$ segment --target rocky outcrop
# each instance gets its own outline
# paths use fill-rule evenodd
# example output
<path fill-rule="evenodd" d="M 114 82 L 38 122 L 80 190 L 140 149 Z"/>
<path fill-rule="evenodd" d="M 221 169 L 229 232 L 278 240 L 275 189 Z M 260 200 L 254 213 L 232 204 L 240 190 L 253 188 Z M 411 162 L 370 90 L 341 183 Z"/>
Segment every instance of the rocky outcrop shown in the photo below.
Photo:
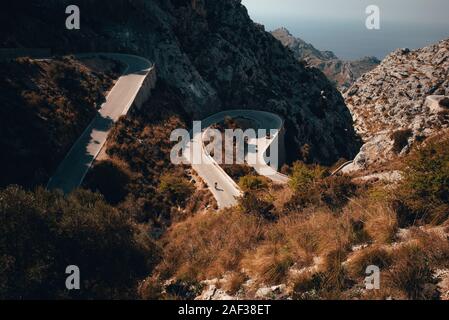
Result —
<path fill-rule="evenodd" d="M 321 51 L 317 49 L 312 45 L 299 38 L 294 37 L 286 28 L 280 28 L 271 32 L 274 37 L 280 41 L 285 46 L 291 50 L 297 59 L 317 68 L 323 72 L 342 92 L 346 91 L 360 76 L 376 67 L 381 62 L 375 57 L 365 57 L 361 59 L 352 61 L 344 61 L 340 59 L 331 51 Z"/>
<path fill-rule="evenodd" d="M 387 161 L 398 154 L 405 154 L 413 143 L 417 140 L 422 140 L 449 126 L 449 119 L 445 96 L 449 96 L 449 39 L 427 47 L 412 51 L 408 49 L 399 49 L 392 53 L 376 68 L 363 76 L 346 92 L 345 97 L 348 106 L 351 110 L 355 123 L 355 128 L 365 141 L 362 151 L 356 159 L 357 168 L 362 168 L 374 163 Z M 405 140 L 401 143 L 398 139 Z"/>
<path fill-rule="evenodd" d="M 309 151 L 308 160 L 329 164 L 342 157 L 351 159 L 360 148 L 353 129 L 351 116 L 340 94 L 320 71 L 313 68 L 308 68 L 296 60 L 294 56 L 259 25 L 253 23 L 239 0 L 195 0 L 120 0 L 101 3 L 102 11 L 98 11 L 98 1 L 86 0 L 78 1 L 82 17 L 81 30 L 68 30 L 64 29 L 65 7 L 71 2 L 54 0 L 27 2 L 22 0 L 14 2 L 9 9 L 1 11 L 0 45 L 4 47 L 15 47 L 50 48 L 57 53 L 88 51 L 109 51 L 130 53 L 145 57 L 156 64 L 159 81 L 171 87 L 178 95 L 187 114 L 196 119 L 200 119 L 224 109 L 256 109 L 274 112 L 285 118 L 288 138 L 286 142 L 290 160 L 297 158 L 301 148 L 307 144 Z M 17 25 L 25 26 L 19 31 Z"/>

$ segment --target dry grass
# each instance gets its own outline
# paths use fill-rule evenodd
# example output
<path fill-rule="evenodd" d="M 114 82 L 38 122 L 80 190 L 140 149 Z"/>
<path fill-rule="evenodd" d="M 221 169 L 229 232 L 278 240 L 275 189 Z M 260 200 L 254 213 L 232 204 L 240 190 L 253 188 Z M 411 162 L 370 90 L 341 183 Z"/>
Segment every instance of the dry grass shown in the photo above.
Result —
<path fill-rule="evenodd" d="M 272 285 L 279 284 L 286 280 L 290 269 L 293 265 L 304 266 L 311 263 L 311 260 L 303 250 L 300 247 L 292 248 L 285 244 L 268 241 L 256 249 L 254 253 L 249 253 L 242 262 L 242 264 L 245 270 L 260 283 Z"/>
<path fill-rule="evenodd" d="M 215 278 L 228 274 L 220 283 L 229 294 L 234 294 L 242 289 L 242 284 L 249 278 L 255 281 L 255 287 L 245 288 L 244 292 L 250 292 L 264 285 L 287 284 L 292 297 L 298 299 L 352 299 L 356 298 L 371 299 L 432 299 L 438 296 L 433 275 L 436 269 L 449 267 L 449 244 L 444 226 L 437 228 L 412 228 L 403 242 L 395 243 L 398 230 L 397 216 L 387 201 L 384 193 L 376 195 L 368 194 L 352 200 L 341 211 L 336 212 L 326 207 L 309 207 L 299 211 L 286 212 L 279 208 L 276 221 L 264 220 L 256 215 L 244 214 L 238 208 L 216 215 L 196 216 L 173 227 L 165 239 L 164 263 L 159 269 L 165 277 L 175 276 L 181 279 L 200 280 Z M 370 292 L 362 290 L 366 269 L 370 264 L 381 268 L 381 290 Z M 354 245 L 363 243 L 370 246 L 352 253 Z"/>
<path fill-rule="evenodd" d="M 427 230 L 425 230 L 418 228 L 413 228 L 410 235 L 411 239 L 411 243 L 415 245 L 423 251 L 429 264 L 434 268 L 449 268 L 449 240 L 447 234 L 445 234 L 443 230 L 439 228 Z"/>
<path fill-rule="evenodd" d="M 231 273 L 227 275 L 225 283 L 222 285 L 222 289 L 226 291 L 229 295 L 234 295 L 240 290 L 247 279 L 247 277 L 244 273 L 240 272 L 231 272 Z"/>
<path fill-rule="evenodd" d="M 308 254 L 321 255 L 333 250 L 348 246 L 352 242 L 353 236 L 352 228 L 350 224 L 347 220 L 334 215 L 326 209 L 315 209 L 316 212 L 307 217 L 301 214 L 286 216 L 280 221 L 278 227 L 284 230 L 285 237 L 301 246 Z"/>
<path fill-rule="evenodd" d="M 140 283 L 138 287 L 138 294 L 141 299 L 146 300 L 157 300 L 162 298 L 162 295 L 163 287 L 160 281 L 157 277 L 151 276 Z"/>
<path fill-rule="evenodd" d="M 287 280 L 291 268 L 299 269 L 313 265 L 313 256 L 327 255 L 348 247 L 351 242 L 352 236 L 351 226 L 343 219 L 336 217 L 329 212 L 317 210 L 317 212 L 308 216 L 301 214 L 295 214 L 281 217 L 279 221 L 275 224 L 271 225 L 266 234 L 266 238 L 257 249 L 245 256 L 242 264 L 249 274 L 257 278 L 258 281 L 267 284 L 278 284 Z"/>
<path fill-rule="evenodd" d="M 312 272 L 307 271 L 293 276 L 291 280 L 291 285 L 294 297 L 297 299 L 304 299 L 306 298 L 305 294 L 306 292 L 310 292 L 317 289 L 318 283 L 317 279 Z"/>
<path fill-rule="evenodd" d="M 369 238 L 372 242 L 380 244 L 387 244 L 392 243 L 395 239 L 396 234 L 398 230 L 398 224 L 396 214 L 388 204 L 370 199 L 366 198 L 359 199 L 353 199 L 349 205 L 344 209 L 344 213 L 353 220 L 360 221 L 363 225 L 363 231 Z"/>
<path fill-rule="evenodd" d="M 218 214 L 197 215 L 170 228 L 164 239 L 165 246 L 164 251 L 164 258 L 160 266 L 160 272 L 165 277 L 175 276 L 180 279 L 199 280 L 222 276 L 226 271 L 237 270 L 244 253 L 253 248 L 262 238 L 262 223 L 260 219 L 251 215 L 245 215 L 235 210 L 228 210 Z"/>
<path fill-rule="evenodd" d="M 382 270 L 384 270 L 390 266 L 393 260 L 392 252 L 384 247 L 378 246 L 373 246 L 357 252 L 352 255 L 351 256 L 346 266 L 348 272 L 351 277 L 357 279 L 357 278 L 366 277 L 365 272 L 367 267 L 371 265 L 377 266 Z"/>
<path fill-rule="evenodd" d="M 323 257 L 323 263 L 319 265 L 318 270 L 307 270 L 291 277 L 290 284 L 292 288 L 292 294 L 293 298 L 301 300 L 334 299 L 344 299 L 345 291 L 350 288 L 353 284 L 347 276 L 346 272 L 342 264 L 345 260 L 347 256 L 347 251 L 343 248 L 327 252 Z"/>
<path fill-rule="evenodd" d="M 373 247 L 362 251 L 349 265 L 349 270 L 360 272 L 364 265 L 367 263 L 380 266 L 382 271 L 381 284 L 381 291 L 374 293 L 368 293 L 364 298 L 373 299 L 384 299 L 390 297 L 396 299 L 406 299 L 421 300 L 438 299 L 440 294 L 436 285 L 438 280 L 434 277 L 435 270 L 448 267 L 449 255 L 449 243 L 445 235 L 435 230 L 425 230 L 418 228 L 413 228 L 406 242 L 394 247 L 386 248 Z"/>
<path fill-rule="evenodd" d="M 384 285 L 391 288 L 401 291 L 405 294 L 408 299 L 416 300 L 419 299 L 433 299 L 438 297 L 438 293 L 435 285 L 436 283 L 431 266 L 428 260 L 426 251 L 418 245 L 414 244 L 408 244 L 395 251 L 395 259 L 391 268 L 386 274 L 384 278 Z"/>

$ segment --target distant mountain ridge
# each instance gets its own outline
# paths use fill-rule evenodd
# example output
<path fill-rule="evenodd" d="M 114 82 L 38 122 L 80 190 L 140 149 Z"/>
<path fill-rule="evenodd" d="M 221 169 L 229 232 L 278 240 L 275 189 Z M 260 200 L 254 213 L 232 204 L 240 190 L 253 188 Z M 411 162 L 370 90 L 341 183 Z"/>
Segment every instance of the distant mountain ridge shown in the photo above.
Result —
<path fill-rule="evenodd" d="M 321 51 L 317 49 L 312 45 L 299 38 L 295 37 L 285 28 L 280 28 L 270 32 L 274 37 L 280 41 L 283 45 L 291 50 L 296 58 L 301 61 L 305 61 L 309 65 L 318 68 L 342 91 L 346 91 L 360 76 L 376 67 L 381 62 L 375 57 L 365 57 L 361 59 L 352 61 L 345 61 L 340 59 L 331 51 Z"/>

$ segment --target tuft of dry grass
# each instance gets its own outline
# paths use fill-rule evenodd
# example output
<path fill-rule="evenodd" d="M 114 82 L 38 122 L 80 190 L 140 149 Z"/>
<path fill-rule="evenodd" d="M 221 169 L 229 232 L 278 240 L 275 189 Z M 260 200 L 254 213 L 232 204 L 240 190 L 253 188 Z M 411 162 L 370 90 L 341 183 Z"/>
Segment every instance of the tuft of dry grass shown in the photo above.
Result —
<path fill-rule="evenodd" d="M 440 268 L 449 268 L 449 241 L 448 237 L 443 230 L 437 228 L 437 229 L 424 230 L 420 228 L 412 228 L 410 236 L 412 240 L 411 239 L 411 243 L 415 245 L 422 250 L 425 255 L 428 262 L 433 269 Z"/>
<path fill-rule="evenodd" d="M 234 295 L 240 290 L 247 279 L 247 277 L 244 273 L 240 272 L 231 272 L 231 273 L 227 275 L 225 283 L 222 285 L 222 289 L 226 291 L 229 295 Z"/>
<path fill-rule="evenodd" d="M 319 280 L 313 275 L 315 275 L 313 272 L 307 271 L 293 276 L 291 280 L 291 285 L 293 293 L 293 296 L 297 299 L 304 299 L 306 298 L 305 293 L 310 292 L 313 290 L 316 290 L 319 284 L 317 280 Z"/>
<path fill-rule="evenodd" d="M 314 209 L 317 211 L 305 219 L 299 215 L 295 216 L 287 216 L 282 222 L 289 236 L 307 252 L 316 255 L 322 255 L 337 249 L 351 245 L 353 236 L 351 224 L 345 219 L 334 215 L 326 209 Z"/>
<path fill-rule="evenodd" d="M 439 294 L 436 285 L 436 280 L 434 277 L 433 272 L 426 253 L 420 246 L 414 243 L 411 243 L 404 246 L 394 252 L 395 256 L 394 262 L 391 268 L 385 275 L 383 283 L 388 287 L 404 292 L 407 298 L 413 300 L 425 300 L 438 298 Z"/>
<path fill-rule="evenodd" d="M 367 267 L 371 265 L 378 266 L 381 270 L 385 270 L 386 268 L 390 267 L 393 261 L 393 257 L 391 252 L 385 248 L 380 246 L 373 246 L 357 252 L 352 255 L 349 260 L 345 267 L 346 267 L 350 276 L 355 279 L 365 277 L 365 272 Z"/>
<path fill-rule="evenodd" d="M 360 221 L 363 225 L 363 230 L 366 234 L 374 243 L 381 244 L 389 244 L 394 241 L 398 230 L 398 223 L 396 214 L 392 208 L 386 203 L 367 198 L 362 198 L 358 199 L 353 199 L 349 205 L 344 209 L 344 213 L 353 220 Z"/>
<path fill-rule="evenodd" d="M 246 257 L 242 262 L 244 269 L 260 283 L 273 285 L 282 283 L 287 278 L 289 270 L 296 262 L 302 265 L 307 263 L 307 257 L 305 253 L 295 256 L 289 247 L 276 242 L 274 243 L 266 243 L 258 247 L 255 252 L 248 255 Z"/>

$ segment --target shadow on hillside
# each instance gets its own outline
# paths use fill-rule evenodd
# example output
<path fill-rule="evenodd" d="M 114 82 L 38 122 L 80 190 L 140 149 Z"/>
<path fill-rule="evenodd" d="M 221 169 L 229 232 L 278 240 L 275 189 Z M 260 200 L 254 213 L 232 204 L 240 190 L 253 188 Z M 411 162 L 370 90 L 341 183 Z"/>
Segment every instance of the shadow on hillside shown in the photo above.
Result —
<path fill-rule="evenodd" d="M 47 188 L 51 190 L 60 190 L 67 194 L 80 186 L 93 161 L 100 151 L 103 144 L 107 137 L 107 133 L 113 125 L 113 120 L 109 117 L 105 117 L 97 113 L 94 119 L 82 134 L 72 147 L 57 169 L 55 173 L 49 182 Z"/>

